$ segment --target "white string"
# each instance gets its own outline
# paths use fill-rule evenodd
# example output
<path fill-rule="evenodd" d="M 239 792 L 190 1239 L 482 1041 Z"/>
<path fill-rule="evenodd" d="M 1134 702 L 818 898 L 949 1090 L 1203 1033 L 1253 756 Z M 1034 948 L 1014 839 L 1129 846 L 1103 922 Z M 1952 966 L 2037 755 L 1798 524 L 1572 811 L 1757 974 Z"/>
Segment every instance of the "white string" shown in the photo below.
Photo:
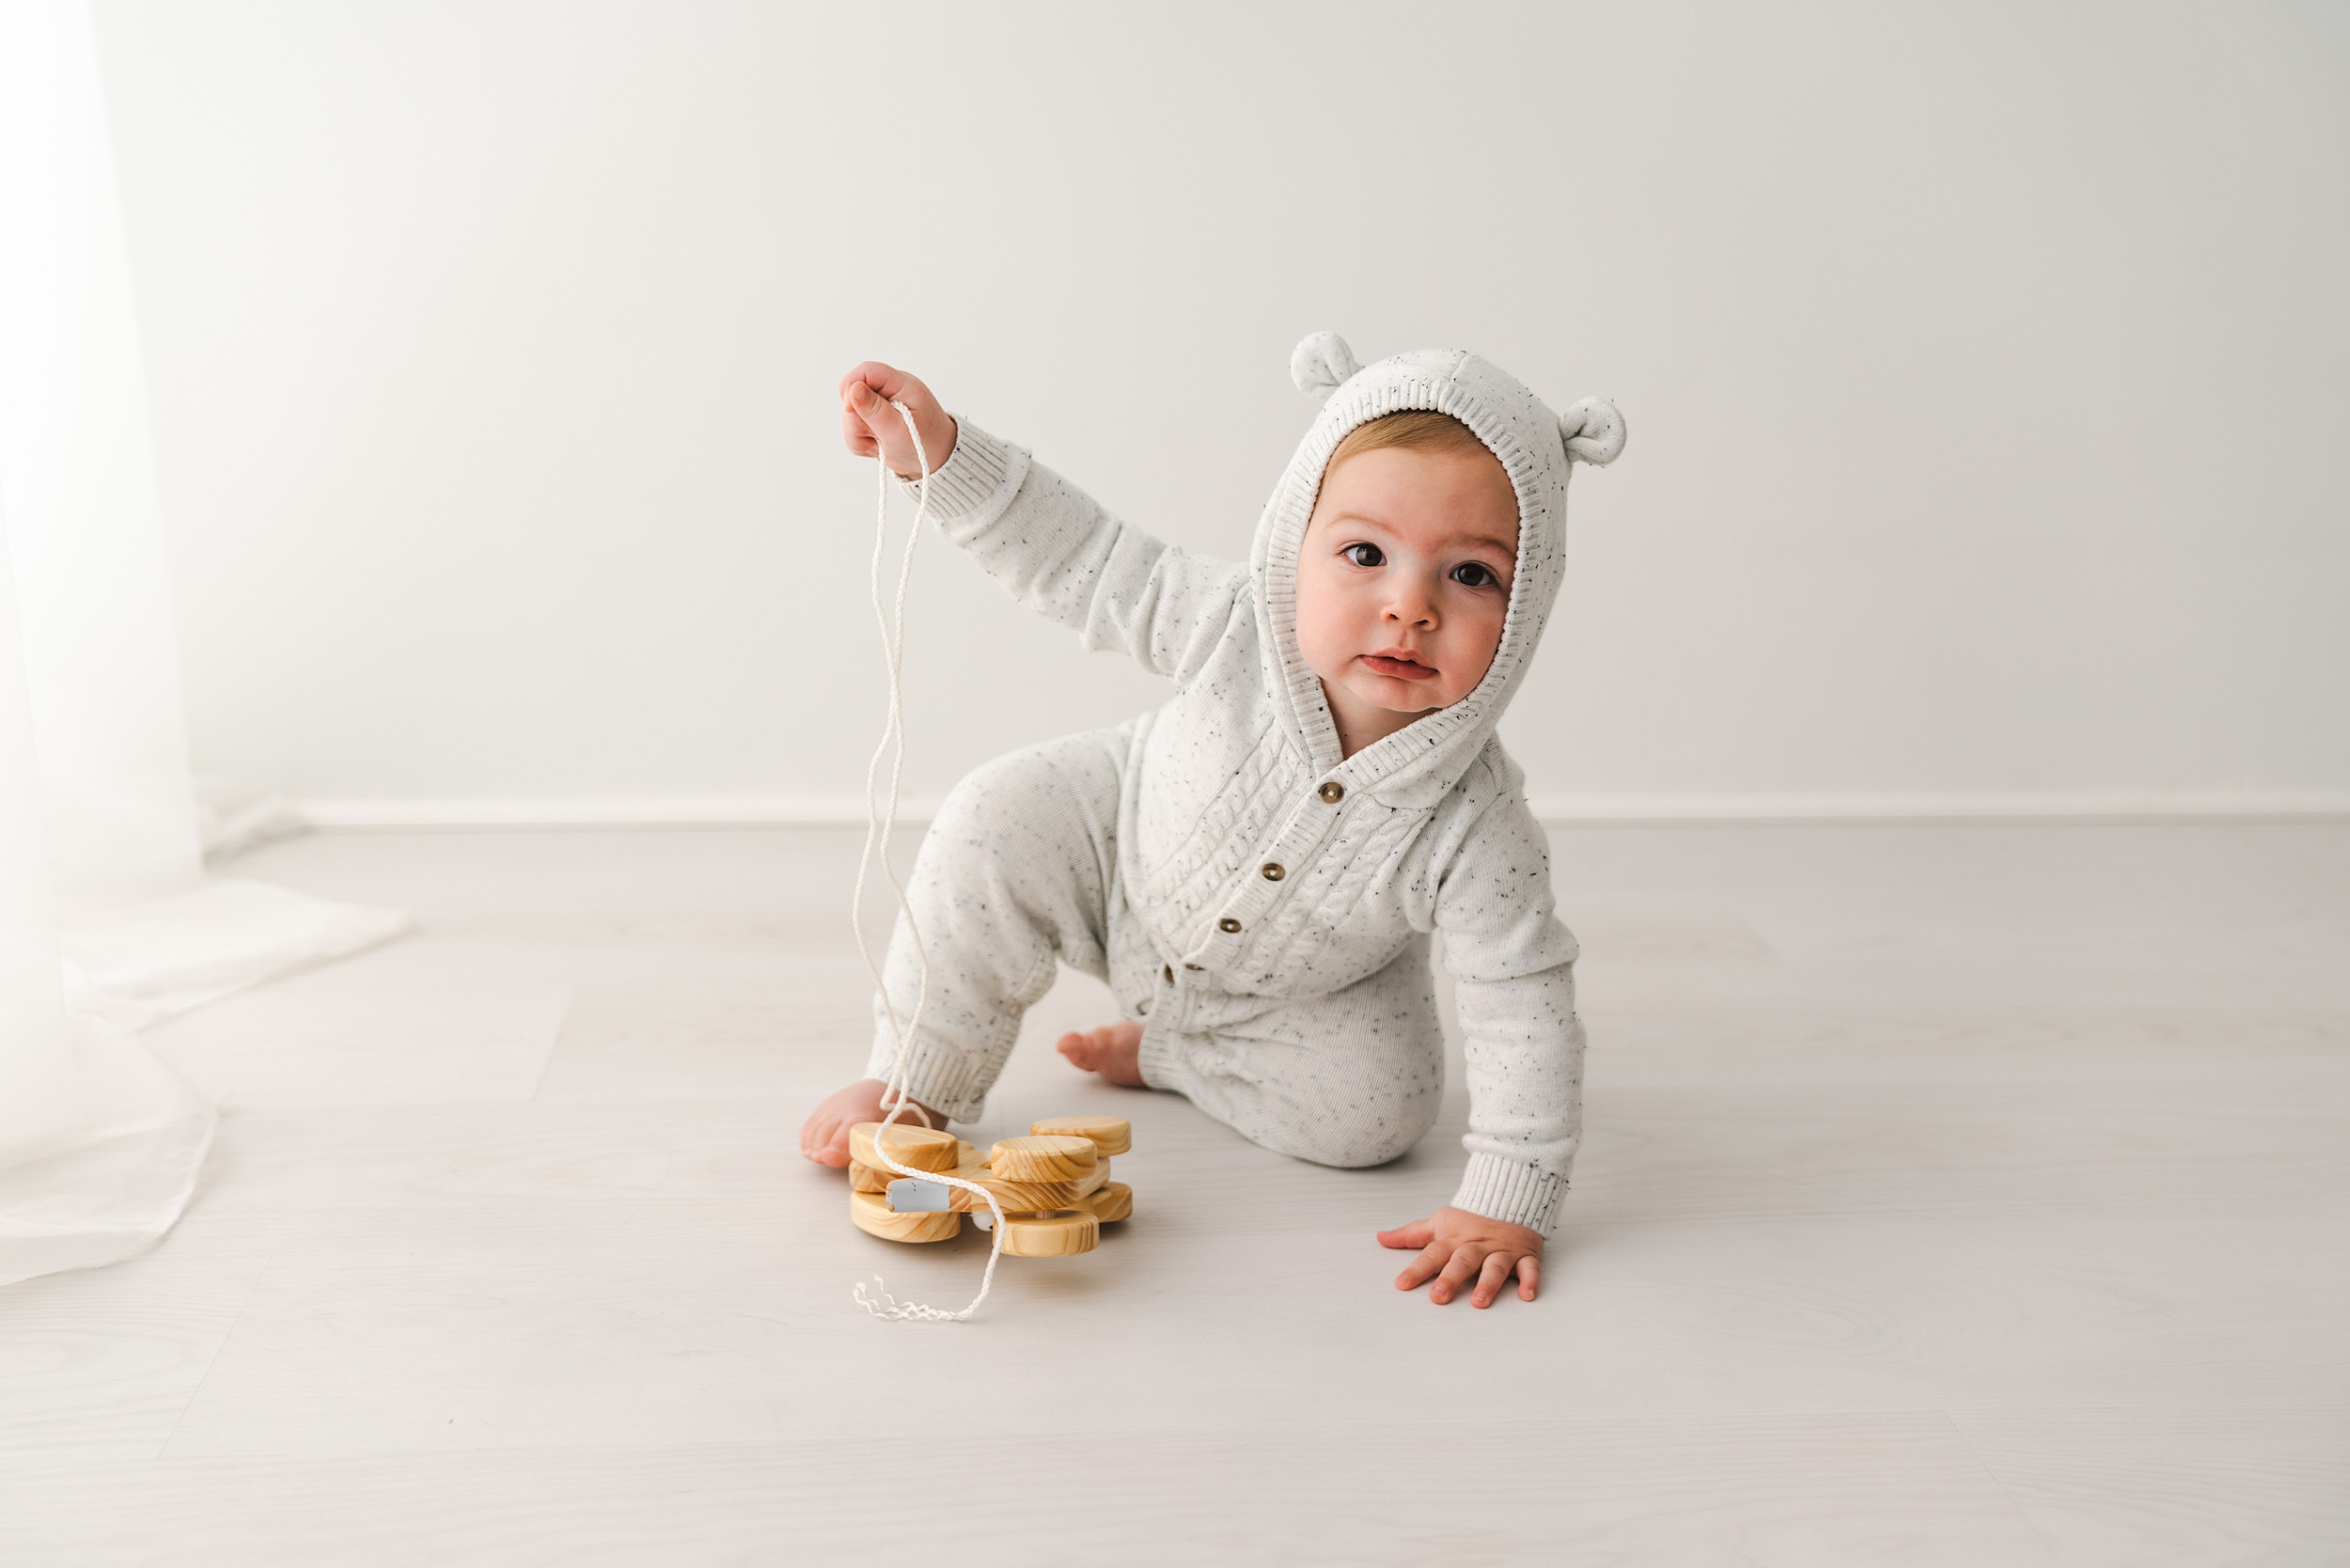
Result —
<path fill-rule="evenodd" d="M 865 788 L 867 828 L 853 899 L 853 919 L 858 949 L 874 984 L 895 1052 L 883 1101 L 885 1118 L 874 1138 L 874 1155 L 896 1173 L 975 1193 L 986 1200 L 994 1217 L 991 1250 L 979 1293 L 964 1309 L 948 1311 L 911 1302 L 900 1303 L 886 1292 L 877 1274 L 871 1297 L 861 1281 L 853 1287 L 853 1298 L 872 1315 L 888 1320 L 939 1322 L 969 1320 L 986 1299 L 1007 1231 L 1005 1214 L 995 1195 L 972 1181 L 946 1173 L 917 1170 L 899 1163 L 886 1150 L 885 1133 L 910 1107 L 929 1125 L 929 1116 L 910 1100 L 907 1083 L 909 1050 L 928 1002 L 928 960 L 907 895 L 888 855 L 888 839 L 896 826 L 904 748 L 901 675 L 906 597 L 916 545 L 927 516 L 932 470 L 915 417 L 905 404 L 892 400 L 911 436 L 921 470 L 916 516 L 901 557 L 892 612 L 885 607 L 882 588 L 891 475 L 885 457 L 877 451 L 878 492 L 875 542 L 870 567 L 871 601 L 881 635 L 887 680 L 887 709 L 884 732 L 870 760 Z M 893 890 L 917 966 L 918 983 L 915 1007 L 902 1024 L 865 935 L 861 901 L 877 847 L 883 870 Z M 891 758 L 885 806 L 876 810 L 875 788 L 884 757 Z"/>

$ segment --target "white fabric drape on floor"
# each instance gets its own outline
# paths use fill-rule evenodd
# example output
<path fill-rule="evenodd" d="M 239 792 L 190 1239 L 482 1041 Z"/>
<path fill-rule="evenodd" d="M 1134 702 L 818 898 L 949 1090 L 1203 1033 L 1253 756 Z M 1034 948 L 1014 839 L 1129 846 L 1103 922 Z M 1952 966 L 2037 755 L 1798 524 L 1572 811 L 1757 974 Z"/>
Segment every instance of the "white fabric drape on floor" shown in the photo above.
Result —
<path fill-rule="evenodd" d="M 191 786 L 165 556 L 131 282 L 86 0 L 9 0 L 0 7 L 0 1282 L 129 1257 L 162 1237 L 186 1204 L 213 1130 L 211 1106 L 138 1040 L 135 1027 L 290 969 L 371 945 L 404 928 L 399 913 L 329 903 L 270 886 L 202 876 L 198 809 Z"/>
<path fill-rule="evenodd" d="M 0 1285 L 42 1273 L 110 1262 L 142 1250 L 163 1235 L 183 1208 L 212 1135 L 211 1106 L 106 1011 L 105 999 L 77 986 L 71 1007 L 55 931 L 41 777 L 37 765 L 15 588 L 6 549 L 0 547 Z"/>

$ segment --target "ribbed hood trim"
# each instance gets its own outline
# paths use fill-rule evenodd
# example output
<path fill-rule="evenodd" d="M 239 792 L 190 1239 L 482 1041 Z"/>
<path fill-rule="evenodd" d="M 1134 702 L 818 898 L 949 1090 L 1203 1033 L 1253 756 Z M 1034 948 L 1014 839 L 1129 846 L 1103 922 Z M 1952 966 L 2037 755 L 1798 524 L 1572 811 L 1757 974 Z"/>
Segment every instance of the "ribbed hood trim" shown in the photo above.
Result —
<path fill-rule="evenodd" d="M 1283 727 L 1315 769 L 1395 807 L 1431 807 L 1458 782 L 1494 734 L 1502 714 L 1524 680 L 1564 575 L 1566 494 L 1571 465 L 1558 417 L 1528 388 L 1482 359 L 1462 351 L 1424 351 L 1394 356 L 1360 369 L 1337 387 L 1300 444 L 1261 517 L 1250 559 L 1268 693 Z M 1318 679 L 1302 657 L 1296 635 L 1296 582 L 1303 539 L 1331 453 L 1351 431 L 1371 420 L 1406 410 L 1434 410 L 1459 419 L 1496 455 L 1511 480 L 1518 504 L 1518 550 L 1504 630 L 1489 670 L 1468 696 L 1341 760 L 1338 730 Z"/>

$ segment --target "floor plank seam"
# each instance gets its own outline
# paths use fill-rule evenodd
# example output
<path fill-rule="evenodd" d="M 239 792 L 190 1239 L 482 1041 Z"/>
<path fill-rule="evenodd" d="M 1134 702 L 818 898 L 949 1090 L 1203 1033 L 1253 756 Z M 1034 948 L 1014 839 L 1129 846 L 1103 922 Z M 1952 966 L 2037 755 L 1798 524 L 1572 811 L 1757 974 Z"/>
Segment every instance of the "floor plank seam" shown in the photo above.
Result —
<path fill-rule="evenodd" d="M 160 1463 L 167 1458 L 169 1450 L 196 1402 L 277 1261 L 278 1249 L 274 1244 L 247 1288 L 238 1309 L 207 1358 L 203 1370 L 157 1447 L 151 1460 Z"/>
<path fill-rule="evenodd" d="M 545 1052 L 540 1060 L 530 1095 L 525 1099 L 525 1104 L 536 1105 L 556 1061 L 565 1032 L 578 1001 L 578 986 L 567 985 L 564 989 L 564 1003 L 556 1020 Z"/>
<path fill-rule="evenodd" d="M 2058 1540 L 2050 1535 L 2031 1510 L 2026 1507 L 1990 1465 L 1954 1413 L 1948 1409 L 1937 1412 L 1948 1430 L 1973 1461 L 1995 1493 L 2002 1498 L 2015 1516 L 2046 1549 L 2053 1563 L 2064 1564 L 2076 1560 Z"/>

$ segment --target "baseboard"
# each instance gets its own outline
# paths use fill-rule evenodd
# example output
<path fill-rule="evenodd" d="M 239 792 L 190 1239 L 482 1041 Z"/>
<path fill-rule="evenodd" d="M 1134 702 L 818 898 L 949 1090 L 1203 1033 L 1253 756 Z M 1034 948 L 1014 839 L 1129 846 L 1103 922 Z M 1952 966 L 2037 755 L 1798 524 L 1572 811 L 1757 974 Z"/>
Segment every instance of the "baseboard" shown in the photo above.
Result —
<path fill-rule="evenodd" d="M 2246 791 L 1538 794 L 1529 798 L 1538 818 L 1554 824 L 1771 823 L 1775 823 L 2302 822 L 2350 820 L 2350 791 Z M 320 798 L 296 803 L 304 822 L 321 830 L 643 828 L 863 825 L 865 803 L 848 796 L 734 795 L 727 796 Z M 926 823 L 938 807 L 938 795 L 905 796 L 898 815 L 907 823 Z"/>
<path fill-rule="evenodd" d="M 295 804 L 304 818 L 314 828 L 330 831 L 349 830 L 548 828 L 659 828 L 863 825 L 867 820 L 867 804 L 853 796 L 749 795 L 604 797 L 388 797 L 302 799 Z M 926 823 L 941 803 L 938 795 L 907 795 L 900 801 L 898 815 L 902 823 Z"/>
<path fill-rule="evenodd" d="M 2254 822 L 2319 822 L 2350 819 L 2350 791 L 2146 791 L 1621 794 L 1539 794 L 1528 797 L 1538 818 L 1552 823 L 1789 823 Z"/>

